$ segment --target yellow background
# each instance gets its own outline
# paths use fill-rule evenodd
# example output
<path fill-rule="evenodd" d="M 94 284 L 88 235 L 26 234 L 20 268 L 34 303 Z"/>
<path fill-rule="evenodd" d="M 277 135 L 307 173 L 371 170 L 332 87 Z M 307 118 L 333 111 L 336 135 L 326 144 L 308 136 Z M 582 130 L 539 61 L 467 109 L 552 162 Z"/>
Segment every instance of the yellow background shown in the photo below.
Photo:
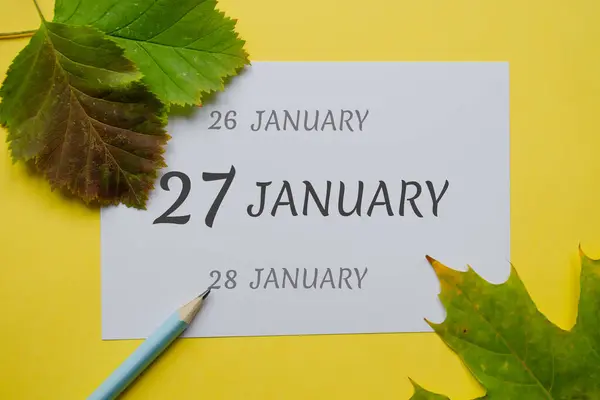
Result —
<path fill-rule="evenodd" d="M 578 243 L 591 256 L 600 256 L 600 2 L 596 0 L 314 0 L 292 1 L 270 0 L 220 0 L 220 8 L 238 20 L 238 30 L 246 41 L 252 60 L 489 60 L 510 62 L 512 218 L 512 260 L 541 311 L 564 329 L 573 326 L 578 296 Z M 27 175 L 22 165 L 12 165 L 2 131 L 0 162 L 0 399 L 83 399 L 140 343 L 136 341 L 101 342 L 100 330 L 99 214 L 51 192 L 43 180 Z M 123 397 L 129 399 L 408 399 L 412 392 L 408 375 L 432 390 L 443 391 L 455 399 L 468 399 L 483 393 L 458 360 L 433 333 L 377 335 L 207 339 L 180 339 Z M 0 0 L 0 32 L 37 28 L 39 21 L 31 1 Z M 0 41 L 0 69 L 3 75 L 14 56 L 27 43 L 27 39 Z M 40 1 L 47 19 L 52 18 L 52 0 Z"/>

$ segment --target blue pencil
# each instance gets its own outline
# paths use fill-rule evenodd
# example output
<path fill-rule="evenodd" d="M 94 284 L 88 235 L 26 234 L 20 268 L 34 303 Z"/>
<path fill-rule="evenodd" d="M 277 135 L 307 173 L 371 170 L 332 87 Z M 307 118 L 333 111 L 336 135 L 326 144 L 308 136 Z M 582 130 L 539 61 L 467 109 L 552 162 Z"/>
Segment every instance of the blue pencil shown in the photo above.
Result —
<path fill-rule="evenodd" d="M 200 310 L 204 301 L 210 292 L 210 288 L 182 307 L 169 318 L 136 349 L 88 398 L 88 400 L 110 400 L 114 399 L 125 390 L 128 385 L 135 380 L 137 376 L 171 344 L 180 334 L 184 332 Z"/>

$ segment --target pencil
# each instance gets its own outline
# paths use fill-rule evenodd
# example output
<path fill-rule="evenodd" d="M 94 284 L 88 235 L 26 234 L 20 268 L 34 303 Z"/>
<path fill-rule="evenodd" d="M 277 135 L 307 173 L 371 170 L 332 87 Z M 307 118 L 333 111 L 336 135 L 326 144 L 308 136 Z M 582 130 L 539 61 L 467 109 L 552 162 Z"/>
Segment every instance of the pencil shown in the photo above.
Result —
<path fill-rule="evenodd" d="M 148 337 L 115 371 L 92 393 L 88 400 L 110 400 L 114 399 L 126 389 L 146 368 L 151 363 L 182 333 L 185 331 L 200 310 L 204 301 L 210 292 L 210 288 L 180 308 Z"/>

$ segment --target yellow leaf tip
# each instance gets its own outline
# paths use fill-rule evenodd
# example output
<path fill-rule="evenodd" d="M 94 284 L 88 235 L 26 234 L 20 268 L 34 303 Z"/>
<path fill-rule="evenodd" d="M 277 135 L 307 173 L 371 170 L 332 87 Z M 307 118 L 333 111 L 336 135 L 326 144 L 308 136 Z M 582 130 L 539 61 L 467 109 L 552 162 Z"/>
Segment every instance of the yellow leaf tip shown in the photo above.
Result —
<path fill-rule="evenodd" d="M 425 323 L 427 323 L 432 329 L 437 330 L 435 329 L 439 327 L 443 324 L 433 322 L 426 318 L 424 318 Z"/>
<path fill-rule="evenodd" d="M 597 260 L 590 257 L 584 252 L 583 247 L 580 242 L 578 245 L 578 253 L 580 258 L 582 259 L 586 259 L 592 261 L 597 261 Z"/>
<path fill-rule="evenodd" d="M 437 275 L 439 275 L 445 271 L 447 271 L 449 268 L 444 265 L 436 259 L 428 255 L 425 256 Z"/>
<path fill-rule="evenodd" d="M 436 272 L 440 272 L 444 269 L 446 268 L 441 262 L 434 258 L 428 255 L 425 255 L 426 259 Z"/>
<path fill-rule="evenodd" d="M 580 242 L 578 245 L 578 251 L 580 258 L 595 261 L 595 260 L 590 257 L 584 252 L 583 247 Z"/>
<path fill-rule="evenodd" d="M 413 387 L 414 390 L 421 388 L 421 386 L 416 383 L 411 377 L 407 377 L 409 381 Z"/>
<path fill-rule="evenodd" d="M 578 248 L 578 252 L 580 260 L 582 263 L 587 262 L 592 263 L 596 263 L 600 261 L 600 259 L 596 259 L 589 256 L 584 252 L 582 247 L 581 243 L 579 243 Z"/>

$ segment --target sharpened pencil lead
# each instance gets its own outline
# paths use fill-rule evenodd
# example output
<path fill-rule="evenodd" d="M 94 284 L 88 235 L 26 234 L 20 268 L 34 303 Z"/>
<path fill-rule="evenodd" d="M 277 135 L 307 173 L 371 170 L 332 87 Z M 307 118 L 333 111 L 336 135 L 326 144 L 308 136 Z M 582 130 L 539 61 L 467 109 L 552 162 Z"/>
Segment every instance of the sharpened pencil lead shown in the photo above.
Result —
<path fill-rule="evenodd" d="M 201 297 L 204 300 L 210 293 L 211 289 L 210 288 L 208 289 L 204 292 L 197 297 Z"/>

